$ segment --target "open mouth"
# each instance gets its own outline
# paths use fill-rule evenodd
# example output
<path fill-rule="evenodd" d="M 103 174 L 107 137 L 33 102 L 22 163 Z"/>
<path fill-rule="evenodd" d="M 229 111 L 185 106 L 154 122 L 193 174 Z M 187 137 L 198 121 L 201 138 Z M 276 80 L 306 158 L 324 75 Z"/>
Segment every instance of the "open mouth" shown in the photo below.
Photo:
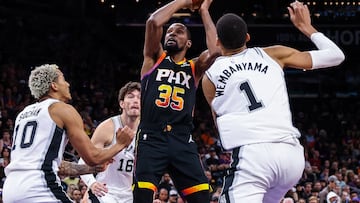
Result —
<path fill-rule="evenodd" d="M 167 40 L 167 44 L 169 45 L 173 45 L 177 43 L 176 40 L 175 40 L 171 38 Z"/>

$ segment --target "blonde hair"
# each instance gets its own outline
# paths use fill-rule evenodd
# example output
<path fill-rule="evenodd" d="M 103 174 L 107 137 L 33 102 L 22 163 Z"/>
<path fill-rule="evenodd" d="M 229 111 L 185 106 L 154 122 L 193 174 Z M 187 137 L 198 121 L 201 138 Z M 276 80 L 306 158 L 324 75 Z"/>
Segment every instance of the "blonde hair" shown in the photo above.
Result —
<path fill-rule="evenodd" d="M 37 99 L 39 99 L 48 93 L 50 89 L 51 83 L 55 81 L 58 78 L 59 74 L 57 70 L 60 68 L 57 65 L 53 64 L 46 64 L 39 66 L 32 70 L 30 75 L 29 78 L 28 85 L 30 89 L 32 95 Z"/>

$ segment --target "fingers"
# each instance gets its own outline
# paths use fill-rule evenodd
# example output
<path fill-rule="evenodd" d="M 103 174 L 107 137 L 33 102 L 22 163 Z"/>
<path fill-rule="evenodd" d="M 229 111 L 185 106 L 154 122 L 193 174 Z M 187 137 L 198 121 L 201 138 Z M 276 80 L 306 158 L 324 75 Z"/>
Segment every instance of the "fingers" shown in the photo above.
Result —
<path fill-rule="evenodd" d="M 289 12 L 290 16 L 294 15 L 294 11 L 293 11 L 292 7 L 287 7 L 287 8 Z"/>
<path fill-rule="evenodd" d="M 127 126 L 122 127 L 124 128 L 119 128 L 118 132 L 117 133 L 117 139 L 118 143 L 122 144 L 126 146 L 128 146 L 132 141 L 135 135 L 135 133 L 132 129 Z"/>
<path fill-rule="evenodd" d="M 91 185 L 91 190 L 93 194 L 100 197 L 105 195 L 108 191 L 108 188 L 107 188 L 105 183 L 103 183 L 95 182 L 95 183 Z"/>
<path fill-rule="evenodd" d="M 290 4 L 290 8 L 294 9 L 292 10 L 307 8 L 307 5 L 302 2 L 296 1 L 295 1 Z M 288 8 L 289 10 L 289 7 Z"/>

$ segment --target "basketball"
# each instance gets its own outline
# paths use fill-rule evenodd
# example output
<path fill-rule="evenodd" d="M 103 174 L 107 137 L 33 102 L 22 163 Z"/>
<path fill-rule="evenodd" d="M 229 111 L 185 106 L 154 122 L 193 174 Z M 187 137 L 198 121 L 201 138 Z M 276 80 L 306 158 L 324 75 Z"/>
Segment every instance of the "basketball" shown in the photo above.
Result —
<path fill-rule="evenodd" d="M 192 6 L 191 10 L 194 10 L 199 9 L 204 0 L 192 0 Z"/>

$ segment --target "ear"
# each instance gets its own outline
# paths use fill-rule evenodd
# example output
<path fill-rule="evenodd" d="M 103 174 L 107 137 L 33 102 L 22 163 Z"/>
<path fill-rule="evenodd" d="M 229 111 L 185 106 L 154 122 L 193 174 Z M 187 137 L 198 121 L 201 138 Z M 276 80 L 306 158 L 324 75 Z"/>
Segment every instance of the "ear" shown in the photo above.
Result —
<path fill-rule="evenodd" d="M 190 40 L 189 39 L 186 43 L 186 47 L 189 48 L 192 46 L 192 41 Z"/>
<path fill-rule="evenodd" d="M 58 90 L 57 85 L 55 82 L 51 82 L 50 88 L 55 91 L 57 91 Z"/>
<path fill-rule="evenodd" d="M 250 39 L 250 34 L 247 33 L 246 35 L 246 39 L 245 42 L 246 42 L 250 41 L 251 37 Z"/>
<path fill-rule="evenodd" d="M 124 101 L 122 99 L 120 102 L 119 100 L 119 105 L 121 109 L 124 109 Z"/>

